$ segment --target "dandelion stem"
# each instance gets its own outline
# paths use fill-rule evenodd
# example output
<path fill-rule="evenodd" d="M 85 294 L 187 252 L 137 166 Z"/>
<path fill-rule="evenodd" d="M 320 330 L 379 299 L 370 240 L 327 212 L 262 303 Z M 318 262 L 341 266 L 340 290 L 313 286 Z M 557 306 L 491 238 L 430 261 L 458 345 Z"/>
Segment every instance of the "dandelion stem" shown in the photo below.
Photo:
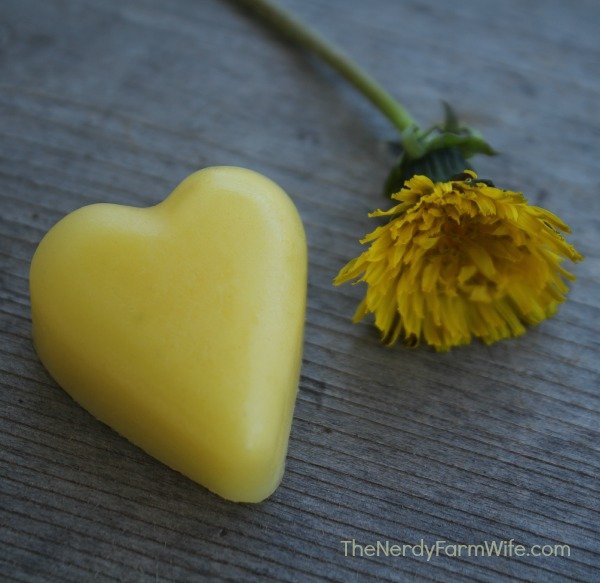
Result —
<path fill-rule="evenodd" d="M 237 2 L 250 10 L 266 22 L 295 42 L 319 56 L 343 76 L 369 99 L 395 126 L 401 133 L 410 128 L 418 127 L 413 118 L 400 103 L 387 92 L 384 88 L 338 48 L 282 8 L 269 0 L 237 0 Z"/>

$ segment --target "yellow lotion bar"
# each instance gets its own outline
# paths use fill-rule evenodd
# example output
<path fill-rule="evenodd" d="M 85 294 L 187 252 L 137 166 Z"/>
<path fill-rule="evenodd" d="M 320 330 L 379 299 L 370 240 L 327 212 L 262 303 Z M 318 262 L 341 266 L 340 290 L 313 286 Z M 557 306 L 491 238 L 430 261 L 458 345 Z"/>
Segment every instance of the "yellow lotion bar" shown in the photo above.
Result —
<path fill-rule="evenodd" d="M 306 293 L 307 252 L 303 226 L 292 201 L 274 182 L 252 171 L 233 167 L 212 167 L 191 175 L 162 203 L 146 209 L 98 203 L 75 211 L 55 225 L 42 240 L 31 263 L 30 284 L 34 340 L 40 359 L 56 381 L 88 411 L 158 459 L 225 498 L 243 502 L 258 502 L 271 495 L 282 479 L 301 362 Z"/>

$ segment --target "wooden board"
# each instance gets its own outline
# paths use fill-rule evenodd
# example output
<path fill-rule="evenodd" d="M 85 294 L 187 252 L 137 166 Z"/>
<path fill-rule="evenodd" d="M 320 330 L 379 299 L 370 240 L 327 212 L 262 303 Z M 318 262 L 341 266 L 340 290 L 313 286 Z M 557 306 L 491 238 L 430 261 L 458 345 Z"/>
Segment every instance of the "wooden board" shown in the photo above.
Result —
<path fill-rule="evenodd" d="M 600 128 L 599 2 L 592 0 L 459 0 L 281 1 L 343 47 L 406 104 L 424 124 L 439 120 L 443 98 L 504 153 L 476 163 L 482 174 L 504 187 L 526 191 L 530 200 L 556 212 L 574 228 L 571 239 L 587 258 L 574 269 L 578 279 L 560 313 L 522 338 L 489 347 L 476 345 L 439 355 L 427 349 L 383 349 L 369 324 L 354 326 L 349 319 L 362 293 L 358 287 L 332 288 L 330 281 L 342 264 L 359 251 L 358 238 L 373 226 L 365 213 L 383 204 L 379 188 L 394 158 L 394 131 L 375 110 L 325 66 L 282 41 L 230 3 L 216 0 L 3 0 L 0 6 L 0 313 L 0 579 L 23 581 L 148 580 L 323 581 L 598 581 L 598 568 L 598 314 L 600 175 L 598 167 Z M 27 277 L 30 259 L 42 235 L 67 212 L 97 200 L 144 206 L 158 202 L 189 172 L 213 164 L 242 164 L 269 175 L 291 194 L 305 221 L 310 247 L 310 280 L 304 363 L 284 483 L 272 498 L 259 506 L 228 504 L 150 458 L 78 407 L 46 374 L 32 349 Z M 571 557 L 344 557 L 343 539 L 361 543 L 435 544 L 436 539 L 465 544 L 513 539 L 522 545 L 570 544 Z"/>

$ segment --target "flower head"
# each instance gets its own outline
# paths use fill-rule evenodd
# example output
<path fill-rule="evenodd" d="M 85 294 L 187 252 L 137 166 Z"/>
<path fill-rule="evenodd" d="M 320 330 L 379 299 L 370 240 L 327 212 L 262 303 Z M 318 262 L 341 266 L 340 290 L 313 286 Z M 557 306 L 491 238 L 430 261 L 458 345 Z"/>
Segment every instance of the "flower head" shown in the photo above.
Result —
<path fill-rule="evenodd" d="M 367 283 L 366 295 L 354 315 L 355 323 L 371 312 L 385 342 L 391 345 L 401 338 L 410 343 L 426 342 L 441 351 L 479 339 L 488 344 L 504 338 L 521 335 L 528 325 L 536 324 L 554 314 L 568 290 L 563 278 L 575 279 L 561 264 L 566 257 L 575 262 L 583 258 L 561 235 L 560 231 L 569 232 L 568 226 L 555 215 L 542 208 L 529 205 L 521 193 L 502 190 L 478 179 L 474 172 L 466 171 L 456 180 L 435 183 L 425 176 L 418 175 L 405 182 L 404 188 L 391 196 L 399 203 L 387 211 L 378 210 L 368 215 L 372 217 L 390 217 L 389 223 L 377 228 L 361 240 L 361 244 L 370 244 L 369 248 L 342 268 L 335 280 L 336 285 L 353 280 Z"/>

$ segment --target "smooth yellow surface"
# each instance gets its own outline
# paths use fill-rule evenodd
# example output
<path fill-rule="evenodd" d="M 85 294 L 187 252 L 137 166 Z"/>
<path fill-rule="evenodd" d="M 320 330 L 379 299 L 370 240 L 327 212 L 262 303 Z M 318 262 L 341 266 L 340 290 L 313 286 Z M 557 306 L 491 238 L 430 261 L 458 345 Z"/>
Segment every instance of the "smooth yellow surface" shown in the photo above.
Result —
<path fill-rule="evenodd" d="M 96 203 L 73 212 L 53 227 L 40 243 L 31 264 L 30 285 L 35 346 L 43 363 L 55 380 L 88 411 L 158 459 L 229 500 L 258 503 L 273 492 L 282 478 L 301 362 L 306 292 L 306 244 L 302 223 L 291 200 L 274 182 L 252 171 L 233 167 L 212 167 L 191 175 L 163 202 L 147 209 Z"/>

